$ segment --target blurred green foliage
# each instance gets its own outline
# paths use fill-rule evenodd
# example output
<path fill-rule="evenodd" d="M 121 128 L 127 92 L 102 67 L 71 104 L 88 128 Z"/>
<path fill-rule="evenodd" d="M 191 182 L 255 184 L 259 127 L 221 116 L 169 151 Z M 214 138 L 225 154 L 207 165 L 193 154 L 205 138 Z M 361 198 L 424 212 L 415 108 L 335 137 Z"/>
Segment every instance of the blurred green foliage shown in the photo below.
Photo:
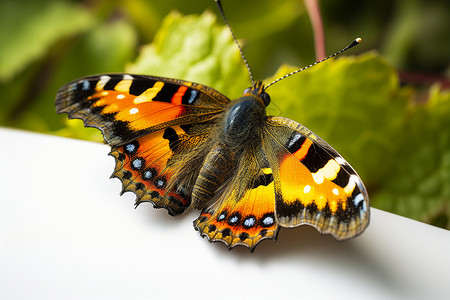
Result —
<path fill-rule="evenodd" d="M 447 0 L 409 0 L 365 2 L 351 0 L 344 2 L 320 1 L 328 54 L 337 51 L 358 36 L 363 37 L 363 44 L 351 50 L 348 55 L 320 65 L 280 82 L 269 89 L 272 99 L 269 113 L 288 117 L 302 123 L 331 144 L 356 168 L 368 187 L 372 206 L 450 229 L 450 93 L 444 89 L 448 87 L 450 40 L 450 6 Z M 192 1 L 172 0 L 163 1 L 141 0 L 118 1 L 2 0 L 0 6 L 0 125 L 99 141 L 103 140 L 97 130 L 83 128 L 81 121 L 67 121 L 67 117 L 55 115 L 54 98 L 59 87 L 74 79 L 92 74 L 110 72 L 129 72 L 172 77 L 199 82 L 211 86 L 234 99 L 251 83 L 236 47 L 221 20 L 216 20 L 217 10 L 213 0 Z M 313 35 L 308 15 L 302 0 L 256 1 L 223 0 L 223 5 L 230 23 L 241 42 L 256 79 L 266 78 L 268 82 L 300 66 L 307 65 L 314 61 Z"/>

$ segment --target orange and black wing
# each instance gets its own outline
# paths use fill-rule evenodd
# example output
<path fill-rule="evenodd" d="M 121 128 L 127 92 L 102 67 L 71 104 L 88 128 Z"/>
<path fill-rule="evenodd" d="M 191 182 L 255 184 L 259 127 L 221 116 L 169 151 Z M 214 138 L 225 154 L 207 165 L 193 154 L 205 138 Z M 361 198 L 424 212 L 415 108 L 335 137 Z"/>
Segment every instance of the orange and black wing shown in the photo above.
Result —
<path fill-rule="evenodd" d="M 96 76 L 86 77 L 72 82 L 62 87 L 57 94 L 55 104 L 57 113 L 67 113 L 70 118 L 83 119 L 85 126 L 98 128 L 102 131 L 105 141 L 112 146 L 122 145 L 150 133 L 175 125 L 200 123 L 209 121 L 223 111 L 224 107 L 230 100 L 215 90 L 206 86 L 186 81 L 160 77 L 124 74 L 107 74 Z"/>
<path fill-rule="evenodd" d="M 240 158 L 236 163 L 235 171 L 221 188 L 216 191 L 217 197 L 212 205 L 205 208 L 194 222 L 194 228 L 199 231 L 202 236 L 207 237 L 210 242 L 224 242 L 230 249 L 238 245 L 243 245 L 253 250 L 260 241 L 267 239 L 275 240 L 279 229 L 277 222 L 276 224 L 275 207 L 274 179 L 261 148 L 251 144 L 241 154 Z"/>
<path fill-rule="evenodd" d="M 361 233 L 369 223 L 369 198 L 366 190 L 360 178 L 351 166 L 329 145 L 306 128 L 294 121 L 279 117 L 268 117 L 267 121 L 265 142 L 262 147 L 266 153 L 273 173 L 275 185 L 275 214 L 277 222 L 281 227 L 295 227 L 304 224 L 314 226 L 321 234 L 330 234 L 338 240 L 351 238 Z"/>
<path fill-rule="evenodd" d="M 116 160 L 115 170 L 112 176 L 121 180 L 123 187 L 122 192 L 130 191 L 136 193 L 136 206 L 143 202 L 151 202 L 155 208 L 165 208 L 171 216 L 183 213 L 191 205 L 191 192 L 194 176 L 191 181 L 186 181 L 187 173 L 194 174 L 198 172 L 198 167 L 190 161 L 179 157 L 185 151 L 191 152 L 201 147 L 203 140 L 207 138 L 207 133 L 200 135 L 189 135 L 190 127 L 181 125 L 176 125 L 143 136 L 122 146 L 113 146 L 110 153 Z M 180 176 L 176 176 L 176 171 L 185 170 Z"/>
<path fill-rule="evenodd" d="M 300 124 L 284 118 L 268 117 L 265 125 L 260 144 L 247 145 L 236 166 L 236 171 L 228 182 L 217 192 L 218 196 L 212 205 L 204 209 L 194 224 L 195 229 L 210 240 L 223 242 L 230 248 L 239 245 L 243 245 L 253 250 L 258 243 L 265 239 L 276 239 L 280 227 L 295 227 L 301 225 L 311 225 L 323 234 L 331 234 L 338 240 L 354 237 L 365 229 L 369 221 L 369 199 L 361 179 L 347 162 L 334 150 L 322 140 Z"/>
<path fill-rule="evenodd" d="M 223 112 L 225 106 L 230 100 L 211 88 L 195 83 L 167 78 L 124 74 L 110 74 L 83 78 L 63 86 L 59 91 L 56 98 L 56 109 L 58 113 L 67 113 L 70 118 L 83 119 L 85 126 L 96 127 L 102 131 L 105 141 L 112 146 L 111 154 L 116 160 L 116 167 L 112 176 L 121 179 L 124 191 L 132 191 L 137 195 L 136 204 L 147 201 L 153 203 L 155 207 L 165 207 L 172 216 L 181 213 L 190 205 L 190 195 L 189 186 L 194 183 L 184 180 L 182 185 L 177 184 L 181 178 L 195 178 L 186 174 L 196 174 L 196 165 L 185 160 L 185 153 L 202 153 L 203 141 L 207 139 L 216 117 Z M 184 173 L 176 172 L 181 169 Z"/>

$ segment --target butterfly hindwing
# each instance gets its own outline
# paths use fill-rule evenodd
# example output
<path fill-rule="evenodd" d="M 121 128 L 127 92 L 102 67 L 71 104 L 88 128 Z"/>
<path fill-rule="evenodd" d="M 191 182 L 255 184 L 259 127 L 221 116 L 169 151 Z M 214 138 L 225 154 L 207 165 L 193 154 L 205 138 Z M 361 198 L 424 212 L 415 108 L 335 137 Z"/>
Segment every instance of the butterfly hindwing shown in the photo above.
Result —
<path fill-rule="evenodd" d="M 217 197 L 211 202 L 214 203 L 204 209 L 198 219 L 194 221 L 194 228 L 200 232 L 202 236 L 206 236 L 211 242 L 219 241 L 224 242 L 230 249 L 237 245 L 243 245 L 253 250 L 256 245 L 261 241 L 265 239 L 276 239 L 279 228 L 276 222 L 275 213 L 275 205 L 274 182 L 272 173 L 270 168 L 265 168 L 267 162 L 264 158 L 263 154 L 257 149 L 252 149 L 253 145 L 249 145 L 247 153 L 240 156 L 240 162 L 235 162 L 239 166 L 230 180 L 220 189 L 216 190 Z M 253 153 L 254 157 L 250 157 L 250 153 Z"/>
<path fill-rule="evenodd" d="M 241 199 L 227 198 L 221 199 L 213 205 L 203 210 L 198 219 L 194 221 L 194 228 L 200 232 L 202 236 L 207 236 L 210 241 L 222 241 L 230 248 L 240 244 L 252 249 L 261 241 L 265 239 L 276 239 L 277 233 L 279 228 L 275 221 L 274 211 L 275 207 L 274 203 L 273 182 L 266 186 L 261 185 L 248 190 Z"/>
<path fill-rule="evenodd" d="M 227 98 L 213 89 L 202 85 L 186 81 L 160 77 L 124 74 L 106 74 L 104 75 L 87 77 L 77 80 L 62 87 L 58 92 L 55 102 L 57 113 L 67 113 L 70 118 L 83 119 L 85 126 L 96 127 L 102 131 L 105 141 L 112 146 L 120 145 L 134 140 L 146 134 L 175 125 L 207 122 L 223 111 L 224 105 L 229 102 Z"/>
<path fill-rule="evenodd" d="M 171 215 L 176 215 L 182 213 L 190 204 L 190 196 L 186 193 L 185 188 L 177 186 L 168 186 L 173 175 L 173 171 L 170 167 L 169 161 L 176 151 L 174 143 L 184 132 L 179 126 L 174 126 L 152 133 L 119 147 L 113 147 L 110 153 L 116 160 L 116 166 L 112 176 L 121 179 L 123 186 L 123 192 L 128 191 L 133 191 L 136 195 L 136 205 L 145 202 L 152 202 L 156 208 L 166 208 Z"/>
<path fill-rule="evenodd" d="M 357 235 L 365 229 L 369 221 L 369 198 L 361 179 L 349 164 L 332 148 L 325 142 L 303 126 L 291 120 L 279 117 L 268 117 L 267 122 L 267 136 L 264 148 L 274 173 L 275 187 L 276 218 L 279 225 L 283 227 L 293 227 L 305 224 L 314 226 L 320 233 L 333 235 L 337 240 L 347 239 Z"/>

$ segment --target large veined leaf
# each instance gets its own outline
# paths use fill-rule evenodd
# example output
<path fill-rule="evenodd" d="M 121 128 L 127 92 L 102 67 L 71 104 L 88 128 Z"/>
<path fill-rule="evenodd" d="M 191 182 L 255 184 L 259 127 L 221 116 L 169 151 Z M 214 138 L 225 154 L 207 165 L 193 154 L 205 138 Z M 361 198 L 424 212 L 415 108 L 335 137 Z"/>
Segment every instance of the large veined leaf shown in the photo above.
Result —
<path fill-rule="evenodd" d="M 380 183 L 379 193 L 375 194 L 374 205 L 383 209 L 412 218 L 450 229 L 450 92 L 440 92 L 439 87 L 434 87 L 430 92 L 430 98 L 426 104 L 414 106 L 410 112 L 401 142 L 401 146 L 395 154 L 395 163 Z"/>
<path fill-rule="evenodd" d="M 135 63 L 129 65 L 127 71 L 131 73 L 149 74 L 176 78 L 198 82 L 212 87 L 232 98 L 237 97 L 241 94 L 244 88 L 250 85 L 249 76 L 244 66 L 236 46 L 231 37 L 229 30 L 225 26 L 216 24 L 216 15 L 206 12 L 200 16 L 191 15 L 184 17 L 177 13 L 171 13 L 165 19 L 161 28 L 158 32 L 153 43 L 144 47 Z"/>

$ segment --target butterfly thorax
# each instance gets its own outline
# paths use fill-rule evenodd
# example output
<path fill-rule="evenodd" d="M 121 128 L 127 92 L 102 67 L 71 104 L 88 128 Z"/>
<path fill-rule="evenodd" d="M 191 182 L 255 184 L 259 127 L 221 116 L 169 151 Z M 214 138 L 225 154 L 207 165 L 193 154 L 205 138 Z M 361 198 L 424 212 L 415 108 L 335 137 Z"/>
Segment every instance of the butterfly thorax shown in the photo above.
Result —
<path fill-rule="evenodd" d="M 222 130 L 221 135 L 225 143 L 230 146 L 246 144 L 259 137 L 259 130 L 263 126 L 266 114 L 265 108 L 268 103 L 263 99 L 262 95 L 267 96 L 263 91 L 262 84 L 257 83 L 251 88 L 245 90 L 242 97 L 230 103 L 228 107 L 225 111 L 224 118 L 220 127 Z"/>
<path fill-rule="evenodd" d="M 231 103 L 230 108 L 226 110 L 223 122 L 224 122 L 222 129 L 222 136 L 227 140 L 226 144 L 232 144 L 229 146 L 238 145 L 251 139 L 252 139 L 253 135 L 257 134 L 257 129 L 262 126 L 265 115 L 265 107 L 262 101 L 252 94 L 241 98 Z"/>

